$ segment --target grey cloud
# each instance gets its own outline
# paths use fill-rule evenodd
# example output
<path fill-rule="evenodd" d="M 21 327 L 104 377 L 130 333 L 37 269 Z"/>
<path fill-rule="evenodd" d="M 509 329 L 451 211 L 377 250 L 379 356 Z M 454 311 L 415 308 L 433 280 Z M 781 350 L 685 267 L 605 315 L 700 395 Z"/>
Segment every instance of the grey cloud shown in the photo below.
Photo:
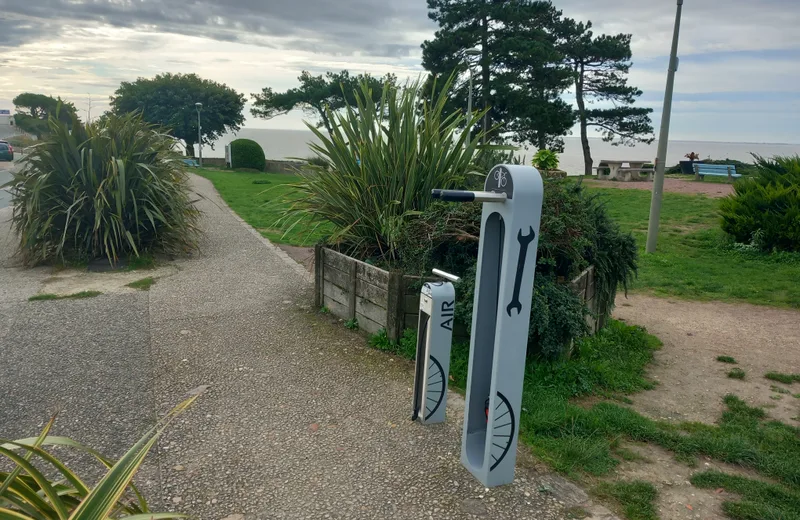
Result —
<path fill-rule="evenodd" d="M 386 0 L 231 0 L 224 2 L 205 0 L 190 2 L 175 0 L 150 1 L 146 0 L 29 0 L 8 6 L 13 0 L 0 0 L 0 11 L 9 17 L 0 21 L 0 29 L 18 28 L 0 31 L 0 46 L 14 47 L 22 42 L 53 36 L 53 20 L 58 20 L 61 25 L 102 23 L 113 26 L 204 37 L 221 41 L 237 41 L 265 45 L 265 38 L 282 38 L 292 41 L 302 41 L 311 50 L 318 48 L 344 55 L 359 53 L 380 56 L 403 56 L 419 48 L 419 42 L 407 33 L 432 30 L 431 22 L 427 18 L 425 0 L 402 1 Z"/>

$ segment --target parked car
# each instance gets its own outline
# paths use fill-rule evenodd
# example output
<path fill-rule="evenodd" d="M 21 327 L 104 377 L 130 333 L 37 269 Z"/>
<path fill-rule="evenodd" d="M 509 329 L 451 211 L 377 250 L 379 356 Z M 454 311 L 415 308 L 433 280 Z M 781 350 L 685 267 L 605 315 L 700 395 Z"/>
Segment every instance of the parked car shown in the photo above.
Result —
<path fill-rule="evenodd" d="M 13 161 L 14 157 L 14 150 L 12 146 L 7 142 L 0 139 L 0 161 Z"/>

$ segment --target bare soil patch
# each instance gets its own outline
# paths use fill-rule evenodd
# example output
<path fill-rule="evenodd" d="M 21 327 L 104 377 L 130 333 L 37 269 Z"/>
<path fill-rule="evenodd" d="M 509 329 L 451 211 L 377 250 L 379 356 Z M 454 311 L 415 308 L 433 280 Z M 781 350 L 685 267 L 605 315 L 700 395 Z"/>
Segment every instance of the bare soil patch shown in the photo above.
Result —
<path fill-rule="evenodd" d="M 712 424 L 718 420 L 724 409 L 722 398 L 727 394 L 735 394 L 752 406 L 765 407 L 770 417 L 789 424 L 800 425 L 800 400 L 792 395 L 800 393 L 800 384 L 786 385 L 765 379 L 766 372 L 800 373 L 800 311 L 749 305 L 662 299 L 644 295 L 631 295 L 627 298 L 618 296 L 614 316 L 628 323 L 644 326 L 665 344 L 655 355 L 655 361 L 649 372 L 651 378 L 660 383 L 655 389 L 631 396 L 635 410 L 653 418 L 680 421 L 695 421 Z M 747 374 L 743 380 L 731 379 L 727 375 L 732 368 L 740 368 Z M 716 361 L 717 356 L 732 356 L 738 363 L 733 365 Z M 780 393 L 778 387 L 791 393 Z"/>
<path fill-rule="evenodd" d="M 661 520 L 728 520 L 721 507 L 724 501 L 737 500 L 737 496 L 721 489 L 717 490 L 700 489 L 692 486 L 689 480 L 694 473 L 710 470 L 715 470 L 761 480 L 764 478 L 754 472 L 707 458 L 700 459 L 694 468 L 676 460 L 671 452 L 655 445 L 647 444 L 623 443 L 625 449 L 640 456 L 642 460 L 624 461 L 617 468 L 615 479 L 622 480 L 641 480 L 651 482 L 659 492 L 657 507 L 658 515 Z"/>
<path fill-rule="evenodd" d="M 305 267 L 310 272 L 314 272 L 314 248 L 310 247 L 300 247 L 283 244 L 275 244 L 281 249 L 287 253 L 291 258 Z"/>
<path fill-rule="evenodd" d="M 683 179 L 665 178 L 664 188 L 665 192 L 671 193 L 690 194 L 703 194 L 712 198 L 721 198 L 733 193 L 733 186 L 729 184 L 708 183 L 682 180 Z M 592 187 L 602 188 L 629 189 L 652 191 L 653 182 L 622 182 L 591 180 L 584 180 L 585 183 Z"/>
<path fill-rule="evenodd" d="M 134 292 L 138 290 L 127 286 L 127 284 L 149 277 L 156 279 L 167 277 L 177 273 L 177 267 L 170 265 L 166 265 L 154 269 L 100 273 L 89 272 L 85 270 L 68 269 L 59 271 L 54 271 L 51 276 L 42 281 L 39 288 L 38 294 L 54 294 L 58 296 L 65 296 L 85 291 L 98 291 L 102 293 L 127 293 Z"/>

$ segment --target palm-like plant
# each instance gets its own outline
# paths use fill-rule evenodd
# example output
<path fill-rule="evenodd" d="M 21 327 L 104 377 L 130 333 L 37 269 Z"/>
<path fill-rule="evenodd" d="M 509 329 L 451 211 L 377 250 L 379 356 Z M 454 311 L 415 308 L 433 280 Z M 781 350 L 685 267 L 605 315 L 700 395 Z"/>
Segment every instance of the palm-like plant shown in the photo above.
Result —
<path fill-rule="evenodd" d="M 192 403 L 197 396 L 193 396 L 180 404 L 142 437 L 119 461 L 114 464 L 94 450 L 67 438 L 47 436 L 56 418 L 51 419 L 37 438 L 14 440 L 0 439 L 0 456 L 10 460 L 15 468 L 9 472 L 0 472 L 0 520 L 104 520 L 110 518 L 124 518 L 128 520 L 151 520 L 181 518 L 186 516 L 174 513 L 156 513 L 150 512 L 146 501 L 132 483 L 132 478 L 143 462 L 147 454 L 169 423 Z M 108 468 L 108 472 L 92 489 L 50 451 L 45 450 L 42 446 L 62 446 L 76 449 L 93 456 Z M 35 458 L 54 468 L 61 478 L 53 482 L 31 461 Z"/>
<path fill-rule="evenodd" d="M 123 255 L 139 255 L 143 250 L 154 249 L 175 254 L 194 247 L 196 243 L 198 212 L 191 202 L 183 162 L 174 150 L 174 138 L 146 122 L 136 113 L 120 116 L 111 116 L 83 126 L 75 116 L 69 126 L 52 117 L 49 122 L 51 133 L 42 143 L 33 147 L 23 166 L 4 187 L 10 188 L 14 209 L 12 224 L 20 239 L 19 252 L 27 265 L 53 260 L 107 258 L 113 265 Z"/>
<path fill-rule="evenodd" d="M 459 111 L 448 116 L 444 113 L 451 82 L 438 90 L 434 84 L 432 92 L 439 92 L 430 99 L 420 83 L 416 82 L 401 88 L 391 84 L 384 85 L 380 101 L 375 103 L 369 84 L 362 83 L 355 96 L 356 106 L 348 106 L 340 113 L 328 113 L 334 123 L 330 136 L 309 125 L 321 143 L 310 147 L 327 166 L 310 165 L 310 171 L 300 174 L 303 180 L 296 186 L 301 195 L 287 211 L 284 220 L 290 230 L 299 217 L 309 217 L 319 223 L 330 222 L 334 229 L 329 241 L 339 244 L 350 253 L 368 256 L 379 256 L 388 261 L 396 260 L 397 248 L 405 223 L 427 207 L 432 200 L 431 191 L 435 188 L 452 188 L 464 183 L 466 177 L 473 173 L 471 166 L 483 134 L 470 138 L 462 129 L 475 127 L 484 115 L 481 111 L 468 118 Z"/>

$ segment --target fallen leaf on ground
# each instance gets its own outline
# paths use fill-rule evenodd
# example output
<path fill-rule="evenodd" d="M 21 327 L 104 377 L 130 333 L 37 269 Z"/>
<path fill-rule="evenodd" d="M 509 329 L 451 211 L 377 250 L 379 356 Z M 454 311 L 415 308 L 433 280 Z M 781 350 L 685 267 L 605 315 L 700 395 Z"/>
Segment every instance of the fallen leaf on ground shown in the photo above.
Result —
<path fill-rule="evenodd" d="M 686 505 L 687 509 L 692 510 L 693 510 L 693 507 L 689 504 Z"/>
<path fill-rule="evenodd" d="M 313 432 L 315 432 L 318 430 L 319 426 L 319 424 L 317 423 L 313 423 L 309 426 L 309 430 Z"/>

